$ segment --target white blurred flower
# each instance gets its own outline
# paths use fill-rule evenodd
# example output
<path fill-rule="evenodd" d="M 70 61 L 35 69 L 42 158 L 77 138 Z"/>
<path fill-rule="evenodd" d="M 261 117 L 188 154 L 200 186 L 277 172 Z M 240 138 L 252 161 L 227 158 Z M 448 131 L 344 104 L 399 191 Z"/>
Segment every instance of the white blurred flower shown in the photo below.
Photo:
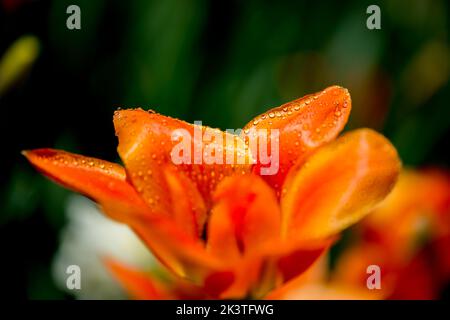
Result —
<path fill-rule="evenodd" d="M 68 223 L 62 232 L 60 246 L 53 262 L 53 275 L 57 284 L 64 290 L 75 295 L 79 299 L 117 299 L 126 297 L 119 285 L 104 266 L 101 257 L 109 257 L 133 267 L 143 270 L 148 270 L 154 267 L 156 262 L 150 252 L 136 235 L 125 225 L 114 221 L 104 216 L 99 210 L 95 203 L 81 196 L 76 195 L 69 198 L 67 206 Z M 65 284 L 69 275 L 65 272 L 70 265 L 78 265 L 81 270 L 81 290 L 69 290 Z"/>

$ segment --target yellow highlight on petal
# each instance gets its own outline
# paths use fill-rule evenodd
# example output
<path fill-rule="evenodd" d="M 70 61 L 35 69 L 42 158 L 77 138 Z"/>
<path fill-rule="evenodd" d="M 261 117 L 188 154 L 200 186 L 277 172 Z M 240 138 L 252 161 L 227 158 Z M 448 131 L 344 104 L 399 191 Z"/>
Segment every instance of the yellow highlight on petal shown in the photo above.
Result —
<path fill-rule="evenodd" d="M 22 75 L 26 72 L 36 59 L 40 50 L 40 45 L 39 41 L 35 36 L 29 35 L 25 35 L 16 40 L 7 50 L 2 57 L 0 61 L 0 97 L 13 85 L 19 80 Z"/>

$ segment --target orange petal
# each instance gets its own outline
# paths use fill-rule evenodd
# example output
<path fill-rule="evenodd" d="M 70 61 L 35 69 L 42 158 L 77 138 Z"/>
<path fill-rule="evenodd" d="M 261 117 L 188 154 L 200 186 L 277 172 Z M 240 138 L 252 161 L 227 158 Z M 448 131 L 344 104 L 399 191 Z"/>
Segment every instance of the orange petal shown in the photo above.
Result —
<path fill-rule="evenodd" d="M 167 166 L 164 170 L 165 175 L 172 204 L 172 215 L 177 224 L 181 226 L 186 232 L 194 237 L 200 237 L 207 217 L 207 210 L 202 197 L 193 182 L 182 173 L 171 166 Z"/>
<path fill-rule="evenodd" d="M 219 184 L 214 195 L 215 205 L 213 209 L 208 228 L 208 250 L 214 255 L 231 261 L 245 254 L 250 254 L 255 252 L 267 243 L 279 238 L 280 234 L 280 212 L 276 197 L 272 189 L 259 177 L 255 175 L 245 175 L 226 178 Z"/>
<path fill-rule="evenodd" d="M 172 299 L 166 288 L 159 282 L 151 279 L 149 274 L 133 269 L 125 265 L 110 259 L 105 259 L 104 264 L 120 284 L 134 299 L 143 300 L 151 300 Z"/>
<path fill-rule="evenodd" d="M 119 141 L 118 151 L 130 175 L 131 181 L 147 203 L 152 207 L 157 207 L 159 211 L 170 213 L 171 209 L 170 201 L 164 174 L 161 169 L 161 164 L 173 164 L 187 175 L 195 184 L 209 206 L 210 202 L 210 195 L 221 178 L 236 173 L 249 172 L 251 162 L 249 154 L 246 150 L 244 142 L 237 137 L 218 130 L 200 126 L 195 126 L 180 120 L 175 119 L 154 113 L 146 112 L 140 109 L 115 111 L 114 123 Z M 245 163 L 240 165 L 210 163 L 205 157 L 206 152 L 214 155 L 218 155 L 216 159 L 210 155 L 208 159 L 226 163 L 227 152 L 232 158 L 238 160 L 238 155 L 246 155 L 239 158 Z M 189 163 L 178 163 L 172 159 L 177 156 L 180 162 L 185 155 Z M 202 143 L 203 134 L 206 140 Z M 227 148 L 227 138 L 229 143 Z"/>
<path fill-rule="evenodd" d="M 123 222 L 127 222 L 129 218 L 125 213 L 129 213 L 132 207 L 134 213 L 145 214 L 150 214 L 150 210 L 142 200 L 139 195 L 131 185 L 126 180 L 125 170 L 120 166 L 116 164 L 94 158 L 87 157 L 59 150 L 49 149 L 38 149 L 29 151 L 23 151 L 24 156 L 40 171 L 54 181 L 66 187 L 89 197 L 98 203 L 115 209 L 110 214 L 116 219 Z"/>
<path fill-rule="evenodd" d="M 132 186 L 126 180 L 125 171 L 121 166 L 101 160 L 52 149 L 38 149 L 36 150 L 23 152 L 29 161 L 39 170 L 52 179 L 64 186 L 88 196 L 101 205 L 104 212 L 112 218 L 129 225 L 144 241 L 167 267 L 181 276 L 185 276 L 188 270 L 194 269 L 199 275 L 210 268 L 213 262 L 207 255 L 200 241 L 190 235 L 167 216 L 153 213 Z"/>
<path fill-rule="evenodd" d="M 210 296 L 215 298 L 219 297 L 222 293 L 230 287 L 235 279 L 235 274 L 231 271 L 220 271 L 211 274 L 205 278 L 204 285 L 204 289 L 206 293 Z"/>
<path fill-rule="evenodd" d="M 270 272 L 270 273 L 266 275 L 266 284 L 261 284 L 266 289 L 265 293 L 273 288 L 300 276 L 310 268 L 327 250 L 336 239 L 338 239 L 335 237 L 306 242 L 304 241 L 282 240 L 270 242 L 261 250 L 263 259 L 267 262 L 271 262 L 276 267 L 271 270 L 266 270 Z"/>
<path fill-rule="evenodd" d="M 300 162 L 293 167 L 283 187 L 282 208 L 283 215 L 282 228 L 283 236 L 291 237 L 304 240 L 317 239 L 335 234 L 362 218 L 370 209 L 387 195 L 394 185 L 401 166 L 395 149 L 385 137 L 369 129 L 361 129 L 346 134 L 335 141 L 317 151 L 305 163 Z"/>
<path fill-rule="evenodd" d="M 273 187 L 279 192 L 289 170 L 296 161 L 305 157 L 309 152 L 326 143 L 333 140 L 345 126 L 351 109 L 351 99 L 348 90 L 338 86 L 332 86 L 322 91 L 293 101 L 276 108 L 272 109 L 250 121 L 244 129 L 243 133 L 252 136 L 247 130 L 254 129 L 279 129 L 279 170 L 277 174 L 273 175 L 264 175 L 263 178 Z M 261 157 L 257 156 L 254 153 L 252 157 L 258 160 L 257 164 L 253 167 L 253 171 L 257 174 L 261 174 L 261 169 L 269 165 L 261 164 Z"/>
<path fill-rule="evenodd" d="M 221 266 L 225 266 L 222 270 L 211 272 L 205 279 L 203 286 L 203 290 L 208 293 L 211 298 L 218 299 L 216 298 L 225 299 L 241 299 L 249 296 L 253 287 L 258 284 L 260 276 L 261 264 L 262 260 L 258 257 L 246 257 L 234 262 L 230 267 L 226 260 Z"/>
<path fill-rule="evenodd" d="M 204 277 L 212 271 L 220 269 L 219 261 L 206 252 L 204 245 L 198 238 L 194 238 L 190 235 L 180 226 L 169 217 L 162 215 L 152 215 L 152 216 L 135 219 L 131 225 L 133 229 L 151 249 L 155 256 L 159 258 L 163 264 L 180 277 L 186 278 L 197 283 L 202 281 Z"/>
<path fill-rule="evenodd" d="M 320 256 L 324 252 L 325 248 L 321 247 L 322 248 L 304 249 L 300 249 L 295 251 L 288 255 L 283 257 L 278 260 L 278 268 L 280 271 L 284 282 L 286 282 L 293 279 L 307 270 Z"/>

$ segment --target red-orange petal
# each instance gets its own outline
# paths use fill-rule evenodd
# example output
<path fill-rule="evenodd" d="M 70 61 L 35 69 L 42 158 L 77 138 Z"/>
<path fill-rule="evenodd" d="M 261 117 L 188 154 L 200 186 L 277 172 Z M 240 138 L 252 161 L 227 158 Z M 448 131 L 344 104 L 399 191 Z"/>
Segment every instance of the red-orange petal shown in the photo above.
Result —
<path fill-rule="evenodd" d="M 243 134 L 252 138 L 251 129 L 267 129 L 269 134 L 271 129 L 275 129 L 279 130 L 279 170 L 277 174 L 273 175 L 263 175 L 263 178 L 273 187 L 278 191 L 280 191 L 286 176 L 289 170 L 295 162 L 307 156 L 311 151 L 324 144 L 335 139 L 344 127 L 347 121 L 351 108 L 351 100 L 350 95 L 347 89 L 337 86 L 332 86 L 320 92 L 306 96 L 272 109 L 258 116 L 248 123 L 244 129 Z M 261 174 L 261 169 L 270 165 L 261 164 L 261 158 L 253 153 L 253 158 L 257 160 L 257 164 L 253 167 L 253 171 L 257 174 Z"/>
<path fill-rule="evenodd" d="M 282 276 L 284 282 L 290 281 L 304 272 L 316 261 L 325 250 L 324 246 L 319 248 L 303 249 L 299 249 L 295 251 L 288 255 L 281 257 L 278 261 L 278 268 Z"/>
<path fill-rule="evenodd" d="M 231 261 L 246 254 L 251 254 L 256 252 L 266 244 L 271 242 L 275 239 L 279 239 L 280 233 L 280 222 L 281 216 L 279 206 L 275 195 L 273 191 L 261 178 L 255 175 L 244 175 L 231 177 L 224 179 L 218 186 L 214 195 L 215 204 L 210 219 L 208 227 L 208 250 L 214 255 Z"/>
<path fill-rule="evenodd" d="M 172 298 L 169 291 L 158 281 L 151 279 L 150 275 L 141 271 L 137 270 L 111 259 L 104 259 L 104 263 L 107 268 L 121 285 L 133 299 L 144 300 L 163 300 Z"/>
<path fill-rule="evenodd" d="M 231 271 L 218 271 L 220 272 L 215 272 L 207 276 L 205 279 L 203 287 L 206 293 L 210 296 L 214 298 L 219 298 L 222 293 L 230 287 L 235 279 L 235 274 Z"/>
<path fill-rule="evenodd" d="M 321 255 L 333 244 L 338 237 L 331 237 L 318 240 L 310 241 L 297 241 L 293 239 L 286 240 L 280 239 L 267 244 L 261 251 L 261 257 L 267 262 L 271 263 L 274 267 L 270 270 L 266 270 L 266 284 L 261 283 L 259 286 L 267 290 L 259 290 L 266 294 L 268 289 L 272 290 L 273 288 L 300 276 L 312 266 L 314 262 L 318 260 Z"/>
<path fill-rule="evenodd" d="M 58 150 L 48 149 L 39 149 L 22 152 L 35 167 L 53 180 L 68 188 L 88 196 L 101 205 L 104 212 L 112 218 L 129 225 L 144 241 L 168 268 L 180 276 L 186 276 L 192 268 L 196 272 L 192 274 L 201 277 L 214 263 L 208 255 L 198 237 L 193 237 L 168 216 L 153 212 L 140 197 L 133 187 L 126 179 L 125 171 L 121 166 L 105 161 Z"/>
<path fill-rule="evenodd" d="M 206 275 L 212 271 L 220 269 L 220 260 L 214 257 L 207 252 L 201 240 L 193 237 L 189 234 L 179 225 L 169 217 L 162 215 L 151 215 L 153 216 L 139 218 L 132 222 L 133 229 L 150 248 L 156 257 L 170 270 L 182 278 L 187 278 L 195 283 L 200 283 Z"/>
<path fill-rule="evenodd" d="M 396 150 L 385 137 L 369 129 L 360 129 L 346 134 L 335 141 L 321 148 L 304 162 L 299 162 L 291 170 L 283 187 L 282 206 L 283 217 L 282 228 L 282 233 L 284 237 L 307 240 L 323 238 L 337 233 L 365 216 L 373 206 L 383 199 L 391 190 L 395 183 L 401 166 Z"/>
<path fill-rule="evenodd" d="M 160 166 L 168 164 L 172 164 L 185 173 L 196 185 L 200 193 L 204 197 L 206 205 L 210 206 L 210 196 L 216 185 L 223 177 L 237 173 L 244 173 L 250 170 L 251 160 L 249 154 L 245 149 L 245 144 L 239 138 L 216 129 L 192 125 L 183 121 L 157 114 L 144 111 L 140 109 L 118 110 L 114 116 L 114 123 L 119 141 L 118 151 L 125 165 L 133 184 L 144 199 L 151 207 L 155 207 L 160 211 L 170 214 L 171 210 L 171 203 L 165 178 Z M 205 153 L 219 155 L 222 151 L 222 157 L 218 156 L 217 161 L 220 157 L 224 164 L 210 163 L 205 158 Z M 238 152 L 244 164 L 226 164 L 227 151 L 237 162 Z M 180 160 L 185 154 L 190 163 L 177 163 L 172 156 L 178 155 Z M 210 135 L 202 142 L 203 134 Z M 226 143 L 228 137 L 229 141 L 228 149 Z M 191 150 L 190 156 L 186 150 Z M 217 140 L 219 136 L 222 141 Z M 213 157 L 209 156 L 210 161 Z"/>
<path fill-rule="evenodd" d="M 203 231 L 203 227 L 206 221 L 207 215 L 207 210 L 203 199 L 194 183 L 182 172 L 171 166 L 164 167 L 165 176 L 172 205 L 172 216 L 174 220 L 179 225 L 189 234 L 193 237 L 199 238 Z"/>
<path fill-rule="evenodd" d="M 37 149 L 29 151 L 23 151 L 23 155 L 29 160 L 31 164 L 48 177 L 58 183 L 68 188 L 87 196 L 102 205 L 107 205 L 114 210 L 110 214 L 116 219 L 123 222 L 127 222 L 129 218 L 126 214 L 132 211 L 136 214 L 141 214 L 146 215 L 151 213 L 149 209 L 132 186 L 126 180 L 125 170 L 119 165 L 102 160 L 53 149 Z"/>

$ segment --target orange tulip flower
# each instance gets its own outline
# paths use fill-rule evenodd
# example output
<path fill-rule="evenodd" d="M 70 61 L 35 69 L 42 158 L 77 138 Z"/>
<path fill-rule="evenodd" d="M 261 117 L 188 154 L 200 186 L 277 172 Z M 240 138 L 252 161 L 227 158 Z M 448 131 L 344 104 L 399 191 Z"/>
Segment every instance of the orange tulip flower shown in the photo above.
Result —
<path fill-rule="evenodd" d="M 361 287 L 366 287 L 366 266 L 376 264 L 381 268 L 381 291 L 385 298 L 398 299 L 434 299 L 439 298 L 440 290 L 450 282 L 450 174 L 442 170 L 432 169 L 418 171 L 404 170 L 400 175 L 399 180 L 391 194 L 365 219 L 358 226 L 360 240 L 346 250 L 338 262 L 333 278 L 338 282 Z"/>
<path fill-rule="evenodd" d="M 117 262 L 106 259 L 106 264 L 133 297 L 155 299 L 190 298 L 258 298 L 296 278 L 311 266 L 342 230 L 360 219 L 390 192 L 398 175 L 400 164 L 395 148 L 381 135 L 369 129 L 356 130 L 336 138 L 347 122 L 351 107 L 350 95 L 346 89 L 335 86 L 275 108 L 251 120 L 242 132 L 251 129 L 279 130 L 279 171 L 272 176 L 261 176 L 259 169 L 265 165 L 258 156 L 249 152 L 246 137 L 232 136 L 234 155 L 256 160 L 238 164 L 173 164 L 171 153 L 177 142 L 172 139 L 174 130 L 183 129 L 190 133 L 199 127 L 179 120 L 139 109 L 120 110 L 115 112 L 114 125 L 119 142 L 118 151 L 125 167 L 105 161 L 50 149 L 38 149 L 23 153 L 36 168 L 55 181 L 95 200 L 108 216 L 130 226 L 171 273 L 171 279 L 162 280 L 137 270 L 132 270 Z M 230 139 L 229 133 L 201 126 L 202 132 L 212 131 Z M 211 140 L 202 147 L 228 147 Z M 194 139 L 189 146 L 194 149 L 202 142 Z"/>

